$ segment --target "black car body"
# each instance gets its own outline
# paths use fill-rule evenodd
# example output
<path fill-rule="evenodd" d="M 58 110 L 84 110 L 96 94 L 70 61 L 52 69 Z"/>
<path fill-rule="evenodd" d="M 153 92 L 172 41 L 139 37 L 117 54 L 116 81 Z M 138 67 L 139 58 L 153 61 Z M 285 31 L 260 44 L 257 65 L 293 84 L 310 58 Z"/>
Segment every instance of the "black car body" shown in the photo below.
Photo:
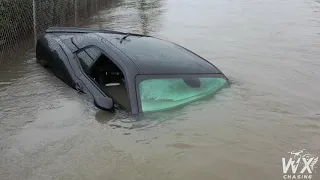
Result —
<path fill-rule="evenodd" d="M 118 107 L 134 114 L 168 109 L 186 104 L 193 101 L 214 93 L 220 89 L 229 85 L 227 77 L 217 68 L 206 60 L 192 52 L 174 43 L 159 39 L 154 37 L 136 34 L 105 30 L 95 30 L 79 28 L 49 28 L 44 35 L 39 38 L 37 42 L 36 54 L 37 60 L 42 66 L 51 68 L 55 76 L 56 76 L 71 87 L 92 97 L 96 106 L 102 109 L 111 110 Z"/>

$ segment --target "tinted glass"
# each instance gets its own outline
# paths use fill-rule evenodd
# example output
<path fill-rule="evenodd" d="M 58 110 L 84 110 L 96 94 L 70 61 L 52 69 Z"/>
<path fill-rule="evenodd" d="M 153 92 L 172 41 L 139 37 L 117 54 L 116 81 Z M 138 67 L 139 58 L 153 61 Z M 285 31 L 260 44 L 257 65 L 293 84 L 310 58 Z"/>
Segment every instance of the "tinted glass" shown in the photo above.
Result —
<path fill-rule="evenodd" d="M 141 106 L 143 112 L 148 112 L 164 110 L 169 109 L 190 103 L 191 102 L 198 100 L 213 94 L 220 90 L 227 82 L 227 80 L 221 77 L 195 77 L 189 78 L 179 77 L 177 78 L 162 78 L 148 79 L 144 80 L 139 83 L 139 91 Z"/>
<path fill-rule="evenodd" d="M 93 47 L 89 47 L 91 48 L 88 48 L 85 50 L 91 58 L 95 61 L 100 57 L 102 53 L 101 53 L 100 49 Z"/>
<path fill-rule="evenodd" d="M 114 38 L 110 38 L 110 41 L 129 57 L 131 59 L 132 59 L 139 69 L 140 73 L 147 74 L 152 74 L 173 73 L 177 74 L 194 73 L 220 73 L 220 71 L 209 63 L 196 55 L 179 46 L 172 43 L 153 38 L 143 37 L 129 36 L 122 43 L 118 42 L 121 40 Z"/>
<path fill-rule="evenodd" d="M 93 64 L 93 60 L 85 51 L 81 51 L 81 52 L 77 54 L 78 57 L 82 66 L 85 70 L 88 70 L 91 65 Z"/>
<path fill-rule="evenodd" d="M 94 47 L 89 47 L 91 48 L 86 48 L 86 49 L 78 53 L 77 55 L 80 61 L 82 67 L 87 71 L 93 64 L 101 55 L 101 51 L 98 49 Z"/>

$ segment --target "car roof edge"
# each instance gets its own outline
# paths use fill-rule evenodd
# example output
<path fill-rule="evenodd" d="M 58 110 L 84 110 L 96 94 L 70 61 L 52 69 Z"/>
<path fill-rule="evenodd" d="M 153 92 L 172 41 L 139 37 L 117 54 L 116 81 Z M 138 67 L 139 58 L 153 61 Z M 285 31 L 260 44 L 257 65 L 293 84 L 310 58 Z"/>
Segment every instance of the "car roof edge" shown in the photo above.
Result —
<path fill-rule="evenodd" d="M 121 34 L 125 35 L 127 34 L 139 36 L 146 36 L 146 35 L 134 33 L 124 32 L 116 31 L 112 30 L 94 29 L 88 28 L 84 28 L 66 27 L 50 27 L 44 32 L 47 33 L 102 33 L 117 34 Z"/>

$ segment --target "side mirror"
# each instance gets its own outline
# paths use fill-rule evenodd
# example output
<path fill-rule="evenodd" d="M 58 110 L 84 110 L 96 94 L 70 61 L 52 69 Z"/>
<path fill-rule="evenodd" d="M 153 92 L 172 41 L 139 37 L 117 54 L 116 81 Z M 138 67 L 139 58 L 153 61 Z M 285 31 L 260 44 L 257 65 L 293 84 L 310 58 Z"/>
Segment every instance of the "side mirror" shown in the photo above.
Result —
<path fill-rule="evenodd" d="M 97 96 L 99 97 L 94 97 L 94 102 L 95 106 L 99 108 L 99 109 L 108 110 L 113 109 L 114 105 L 113 100 L 111 98 L 103 96 Z"/>

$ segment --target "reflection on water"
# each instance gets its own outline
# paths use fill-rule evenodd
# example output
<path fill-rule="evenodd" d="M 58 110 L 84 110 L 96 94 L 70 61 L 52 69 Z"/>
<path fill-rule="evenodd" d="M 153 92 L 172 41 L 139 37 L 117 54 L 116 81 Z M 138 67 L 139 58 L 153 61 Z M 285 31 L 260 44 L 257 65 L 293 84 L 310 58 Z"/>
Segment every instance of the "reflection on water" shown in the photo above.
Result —
<path fill-rule="evenodd" d="M 134 32 L 143 34 L 147 35 L 151 32 L 155 32 L 160 31 L 162 25 L 162 21 L 163 15 L 166 11 L 165 7 L 166 1 L 164 0 L 140 0 L 136 1 L 123 1 L 119 7 L 111 9 L 107 9 L 104 11 L 100 12 L 97 16 L 92 19 L 92 23 L 87 26 L 88 27 L 98 28 L 103 29 L 109 29 L 121 31 L 126 32 Z"/>
<path fill-rule="evenodd" d="M 0 179 L 20 180 L 53 179 L 166 179 L 228 179 L 232 180 L 253 179 L 266 180 L 282 178 L 281 158 L 288 156 L 287 152 L 300 149 L 306 149 L 311 153 L 320 156 L 320 139 L 319 59 L 320 39 L 319 35 L 320 3 L 314 0 L 268 1 L 256 1 L 242 0 L 238 1 L 150 0 L 126 0 L 113 7 L 100 12 L 88 22 L 87 27 L 94 27 L 147 34 L 170 40 L 186 47 L 209 60 L 223 71 L 232 81 L 232 87 L 224 90 L 208 100 L 199 101 L 179 109 L 134 117 L 119 111 L 113 114 L 97 109 L 90 100 L 69 88 L 49 72 L 35 63 L 34 54 L 30 54 L 10 65 L 0 67 Z M 313 179 L 319 179 L 316 174 Z"/>
<path fill-rule="evenodd" d="M 162 8 L 164 5 L 164 1 L 162 0 L 155 0 L 151 1 L 143 0 L 139 0 L 138 2 L 139 6 L 138 8 L 140 19 L 141 28 L 142 34 L 147 35 L 149 35 L 150 30 L 151 31 L 155 31 L 154 27 L 150 26 L 153 24 L 157 24 L 158 27 L 161 26 L 161 22 L 159 20 L 160 17 L 163 12 Z"/>

